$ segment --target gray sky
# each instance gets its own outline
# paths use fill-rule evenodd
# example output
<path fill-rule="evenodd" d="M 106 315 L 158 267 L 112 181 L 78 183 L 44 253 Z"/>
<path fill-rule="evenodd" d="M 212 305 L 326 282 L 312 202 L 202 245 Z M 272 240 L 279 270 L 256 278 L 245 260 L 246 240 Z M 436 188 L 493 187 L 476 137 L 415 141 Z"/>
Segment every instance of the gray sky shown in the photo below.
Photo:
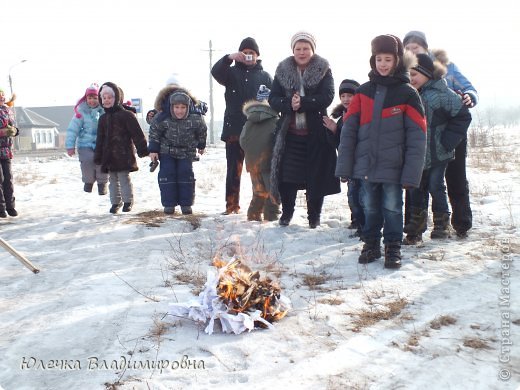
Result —
<path fill-rule="evenodd" d="M 430 48 L 443 48 L 479 91 L 481 108 L 501 106 L 518 106 L 520 102 L 520 83 L 515 75 L 520 58 L 516 39 L 520 38 L 519 12 L 514 10 L 512 1 L 496 1 L 478 9 L 466 2 L 440 0 L 428 3 L 383 1 L 376 0 L 360 2 L 334 1 L 325 2 L 239 1 L 134 1 L 93 0 L 82 2 L 64 0 L 46 1 L 18 0 L 9 4 L 9 14 L 2 16 L 4 36 L 2 60 L 0 66 L 0 86 L 9 92 L 8 73 L 12 75 L 13 87 L 18 96 L 17 104 L 22 106 L 74 105 L 91 82 L 113 81 L 124 89 L 126 98 L 142 98 L 145 111 L 151 108 L 156 94 L 172 73 L 177 73 L 181 83 L 200 99 L 209 102 L 209 39 L 214 43 L 213 63 L 225 54 L 236 51 L 242 38 L 252 35 L 258 42 L 264 67 L 273 76 L 278 63 L 291 54 L 290 38 L 297 30 L 305 29 L 317 37 L 317 53 L 330 61 L 336 85 L 344 78 L 353 78 L 362 83 L 366 81 L 369 68 L 370 40 L 377 35 L 389 33 L 402 37 L 410 30 L 425 31 Z M 223 89 L 214 81 L 215 120 L 220 120 L 224 109 Z"/>

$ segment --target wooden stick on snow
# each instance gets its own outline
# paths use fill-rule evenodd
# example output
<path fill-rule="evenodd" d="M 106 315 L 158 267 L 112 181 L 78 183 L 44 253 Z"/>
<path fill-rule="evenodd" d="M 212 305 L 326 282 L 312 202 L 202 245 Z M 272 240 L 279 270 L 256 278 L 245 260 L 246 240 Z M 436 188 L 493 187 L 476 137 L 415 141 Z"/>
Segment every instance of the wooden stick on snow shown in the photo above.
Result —
<path fill-rule="evenodd" d="M 25 257 L 16 250 L 4 240 L 0 237 L 0 245 L 16 258 L 25 266 L 29 269 L 35 274 L 40 272 L 40 270 L 36 267 Z"/>

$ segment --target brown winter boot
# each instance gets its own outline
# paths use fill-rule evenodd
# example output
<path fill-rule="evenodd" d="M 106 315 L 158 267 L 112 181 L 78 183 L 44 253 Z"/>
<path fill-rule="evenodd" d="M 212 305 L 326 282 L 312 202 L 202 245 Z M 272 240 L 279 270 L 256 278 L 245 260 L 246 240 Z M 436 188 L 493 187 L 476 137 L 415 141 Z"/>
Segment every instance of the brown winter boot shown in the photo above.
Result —
<path fill-rule="evenodd" d="M 403 245 L 416 245 L 422 242 L 422 234 L 420 233 L 418 234 L 407 234 L 407 235 L 403 240 Z"/>
<path fill-rule="evenodd" d="M 264 205 L 265 199 L 257 196 L 253 196 L 250 203 L 247 213 L 247 220 L 250 221 L 262 221 L 262 213 Z"/>
<path fill-rule="evenodd" d="M 409 234 L 416 236 L 423 233 L 426 229 L 427 225 L 427 219 L 428 211 L 416 207 L 412 207 L 409 222 L 403 227 L 403 232 Z"/>
<path fill-rule="evenodd" d="M 433 218 L 434 223 L 434 227 L 431 233 L 431 239 L 445 239 L 450 237 L 449 224 L 449 217 L 450 217 L 449 213 L 434 213 Z"/>

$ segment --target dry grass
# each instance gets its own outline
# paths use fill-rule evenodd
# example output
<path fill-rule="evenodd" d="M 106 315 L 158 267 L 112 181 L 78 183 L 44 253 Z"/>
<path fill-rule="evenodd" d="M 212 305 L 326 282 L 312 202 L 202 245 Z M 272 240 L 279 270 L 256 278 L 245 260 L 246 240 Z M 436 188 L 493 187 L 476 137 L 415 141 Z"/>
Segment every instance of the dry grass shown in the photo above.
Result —
<path fill-rule="evenodd" d="M 435 319 L 430 322 L 430 328 L 438 330 L 439 329 L 444 326 L 454 325 L 457 321 L 454 317 L 447 315 L 443 315 Z"/>
<path fill-rule="evenodd" d="M 330 278 L 330 274 L 329 276 L 324 274 L 306 274 L 308 275 L 303 275 L 303 284 L 308 287 L 309 287 L 309 290 L 319 290 L 321 285 L 326 283 Z"/>
<path fill-rule="evenodd" d="M 318 303 L 323 304 L 332 305 L 330 306 L 335 306 L 343 304 L 345 302 L 343 298 L 339 297 L 328 297 L 324 298 L 318 299 Z"/>
<path fill-rule="evenodd" d="M 357 317 L 354 320 L 354 327 L 353 331 L 358 332 L 362 329 L 373 325 L 381 321 L 386 321 L 394 318 L 399 315 L 409 302 L 403 298 L 399 298 L 380 305 L 381 308 L 376 308 L 372 305 L 369 310 L 364 310 L 353 314 Z"/>
<path fill-rule="evenodd" d="M 130 224 L 143 224 L 148 227 L 158 227 L 165 222 L 168 217 L 161 211 L 155 210 L 151 210 L 153 211 L 148 211 L 139 213 L 133 216 L 127 220 L 123 223 Z"/>
<path fill-rule="evenodd" d="M 465 338 L 463 344 L 464 346 L 475 349 L 491 349 L 487 342 L 481 339 L 477 338 Z"/>

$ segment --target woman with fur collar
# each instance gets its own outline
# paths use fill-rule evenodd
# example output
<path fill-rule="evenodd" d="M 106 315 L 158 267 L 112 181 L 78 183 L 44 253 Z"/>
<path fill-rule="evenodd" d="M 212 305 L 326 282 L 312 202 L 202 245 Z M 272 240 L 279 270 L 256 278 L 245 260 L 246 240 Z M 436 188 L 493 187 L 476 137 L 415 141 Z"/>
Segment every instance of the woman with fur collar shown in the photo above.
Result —
<path fill-rule="evenodd" d="M 282 115 L 278 123 L 272 162 L 271 183 L 273 195 L 282 202 L 282 214 L 278 223 L 282 226 L 288 226 L 293 216 L 297 191 L 302 189 L 306 190 L 308 220 L 310 228 L 316 228 L 320 223 L 320 217 L 324 196 L 340 192 L 339 179 L 334 176 L 336 161 L 335 143 L 333 135 L 323 124 L 323 116 L 327 115 L 326 110 L 334 98 L 334 87 L 332 75 L 328 61 L 315 53 L 316 43 L 314 36 L 307 32 L 302 31 L 295 34 L 291 40 L 293 55 L 280 62 L 276 71 L 268 104 Z"/>

